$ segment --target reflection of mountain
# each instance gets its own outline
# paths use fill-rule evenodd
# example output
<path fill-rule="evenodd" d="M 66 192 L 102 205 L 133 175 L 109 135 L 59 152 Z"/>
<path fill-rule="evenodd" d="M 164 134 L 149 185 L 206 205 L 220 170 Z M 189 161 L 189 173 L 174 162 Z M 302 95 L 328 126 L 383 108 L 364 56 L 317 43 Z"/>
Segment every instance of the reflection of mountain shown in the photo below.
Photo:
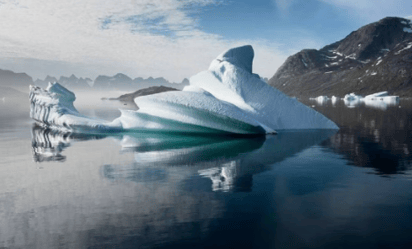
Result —
<path fill-rule="evenodd" d="M 412 142 L 409 137 L 412 137 L 412 121 L 410 118 L 412 115 L 412 101 L 403 100 L 401 103 L 401 108 L 389 106 L 386 111 L 368 108 L 361 106 L 355 108 L 349 109 L 342 105 L 332 108 L 321 106 L 316 107 L 316 109 L 338 124 L 341 129 L 326 144 L 339 153 L 343 154 L 355 165 L 363 167 L 371 167 L 375 169 L 378 174 L 398 174 L 412 168 L 412 156 L 410 152 L 412 149 Z"/>

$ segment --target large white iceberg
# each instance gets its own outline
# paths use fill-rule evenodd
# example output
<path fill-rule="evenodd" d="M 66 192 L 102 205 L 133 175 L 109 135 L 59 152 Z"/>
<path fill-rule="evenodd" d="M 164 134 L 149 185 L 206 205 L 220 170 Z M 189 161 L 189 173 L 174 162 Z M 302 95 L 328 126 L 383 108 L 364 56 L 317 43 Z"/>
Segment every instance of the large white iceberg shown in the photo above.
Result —
<path fill-rule="evenodd" d="M 51 83 L 45 90 L 38 87 L 31 87 L 30 99 L 31 103 L 31 117 L 40 123 L 50 127 L 68 130 L 81 133 L 132 130 L 145 132 L 220 133 L 253 134 L 273 133 L 286 130 L 301 129 L 338 129 L 337 125 L 321 114 L 273 88 L 260 79 L 259 75 L 252 73 L 252 65 L 254 54 L 253 49 L 250 45 L 231 49 L 223 53 L 213 60 L 208 70 L 202 72 L 190 78 L 190 84 L 181 91 L 165 92 L 136 98 L 135 102 L 140 110 L 121 110 L 122 116 L 110 122 L 86 117 L 77 112 L 73 105 L 75 95 L 57 83 Z"/>

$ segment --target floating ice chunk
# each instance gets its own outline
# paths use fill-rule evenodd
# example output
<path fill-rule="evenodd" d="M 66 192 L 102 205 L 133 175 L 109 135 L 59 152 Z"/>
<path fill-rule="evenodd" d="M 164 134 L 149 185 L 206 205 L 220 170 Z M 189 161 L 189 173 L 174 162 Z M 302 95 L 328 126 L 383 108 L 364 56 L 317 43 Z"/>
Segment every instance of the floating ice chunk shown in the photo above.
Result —
<path fill-rule="evenodd" d="M 357 106 L 362 103 L 362 96 L 358 95 L 357 95 L 354 93 L 349 93 L 351 94 L 346 94 L 343 99 L 346 106 L 350 107 L 354 107 Z"/>
<path fill-rule="evenodd" d="M 379 108 L 380 109 L 385 109 L 388 107 L 386 106 L 394 105 L 398 105 L 399 103 L 399 96 L 389 96 L 387 91 L 383 91 L 365 96 L 366 97 L 362 100 L 365 102 L 365 105 Z"/>
<path fill-rule="evenodd" d="M 339 98 L 335 96 L 332 96 L 331 99 L 331 103 L 334 105 L 338 102 Z"/>
<path fill-rule="evenodd" d="M 139 111 L 121 110 L 122 116 L 110 122 L 88 118 L 78 113 L 72 104 L 75 99 L 75 95 L 57 83 L 51 84 L 44 90 L 37 87 L 32 87 L 30 96 L 31 102 L 31 117 L 42 124 L 52 127 L 62 127 L 73 131 L 86 133 L 91 132 L 131 130 L 158 132 L 234 133 L 241 134 L 257 134 L 272 133 L 276 131 L 295 129 L 335 129 L 339 128 L 334 123 L 319 113 L 266 84 L 258 75 L 252 73 L 252 65 L 254 54 L 252 46 L 244 46 L 226 51 L 213 60 L 208 70 L 200 73 L 190 78 L 190 86 L 185 87 L 183 91 L 166 92 L 135 98 Z"/>
<path fill-rule="evenodd" d="M 344 100 L 349 101 L 354 101 L 359 100 L 363 97 L 359 95 L 357 95 L 354 93 L 349 93 L 351 94 L 347 94 L 344 96 Z"/>
<path fill-rule="evenodd" d="M 322 105 L 326 103 L 329 99 L 327 96 L 319 96 L 315 98 L 310 98 L 311 100 L 315 100 L 318 104 Z"/>

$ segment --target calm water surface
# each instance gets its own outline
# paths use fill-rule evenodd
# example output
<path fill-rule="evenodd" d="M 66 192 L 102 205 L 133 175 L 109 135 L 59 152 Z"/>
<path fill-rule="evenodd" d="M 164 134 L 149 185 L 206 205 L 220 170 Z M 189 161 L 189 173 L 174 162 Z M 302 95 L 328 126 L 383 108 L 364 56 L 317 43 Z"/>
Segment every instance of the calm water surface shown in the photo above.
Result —
<path fill-rule="evenodd" d="M 257 138 L 203 137 L 188 137 L 154 134 L 122 134 L 114 136 L 82 136 L 58 133 L 35 126 L 28 116 L 28 103 L 19 104 L 6 102 L 0 104 L 0 248 L 248 248 L 412 248 L 412 189 L 411 162 L 412 101 L 401 100 L 400 106 L 348 108 L 341 103 L 321 105 L 309 104 L 336 122 L 342 128 L 337 132 L 323 131 L 297 132 Z M 82 113 L 112 119 L 120 113 L 108 103 L 100 103 L 99 107 L 84 104 L 78 108 Z"/>

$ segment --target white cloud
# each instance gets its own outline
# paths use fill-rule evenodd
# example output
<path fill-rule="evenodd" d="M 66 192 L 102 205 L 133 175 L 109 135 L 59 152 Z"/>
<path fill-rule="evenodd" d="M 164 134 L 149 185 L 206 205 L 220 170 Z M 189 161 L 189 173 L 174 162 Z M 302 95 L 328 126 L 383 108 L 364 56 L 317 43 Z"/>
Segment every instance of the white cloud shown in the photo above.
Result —
<path fill-rule="evenodd" d="M 285 55 L 274 46 L 266 42 L 255 39 L 248 41 L 232 41 L 216 35 L 204 32 L 198 28 L 197 21 L 191 14 L 204 6 L 212 4 L 220 4 L 219 0 L 120 0 L 116 1 L 104 0 L 77 0 L 73 1 L 27 0 L 4 1 L 0 6 L 0 57 L 25 58 L 33 58 L 42 61 L 53 61 L 90 66 L 90 74 L 112 74 L 123 71 L 133 77 L 163 76 L 170 80 L 179 81 L 207 68 L 211 60 L 224 50 L 237 45 L 252 44 L 256 50 L 255 71 L 266 77 L 272 77 L 277 67 L 285 60 Z M 45 75 L 50 72 L 40 72 Z M 83 75 L 93 77 L 97 75 Z M 103 71 L 97 72 L 100 67 Z M 67 74 L 76 73 L 67 71 Z"/>

